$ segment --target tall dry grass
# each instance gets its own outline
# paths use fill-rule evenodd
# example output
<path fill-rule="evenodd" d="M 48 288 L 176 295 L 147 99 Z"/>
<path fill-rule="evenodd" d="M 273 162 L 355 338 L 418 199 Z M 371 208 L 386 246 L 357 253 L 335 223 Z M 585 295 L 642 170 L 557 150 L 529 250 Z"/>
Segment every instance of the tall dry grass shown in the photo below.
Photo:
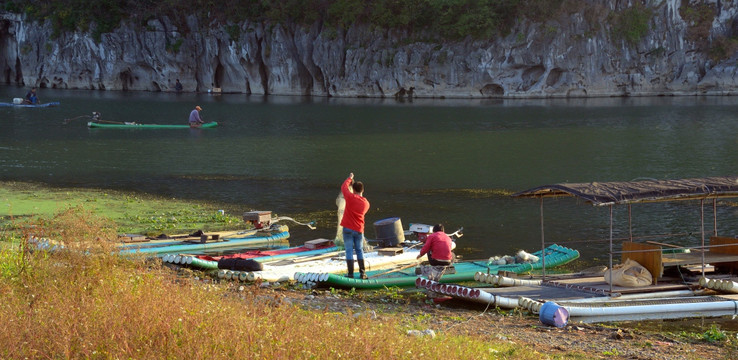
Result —
<path fill-rule="evenodd" d="M 107 223 L 78 208 L 69 210 L 32 228 L 35 233 L 59 237 L 66 247 L 55 252 L 7 250 L 0 251 L 0 264 L 4 270 L 0 275 L 0 359 L 86 358 L 114 359 L 416 359 L 540 358 L 535 352 L 467 337 L 445 336 L 417 338 L 405 335 L 407 328 L 419 325 L 412 319 L 389 315 L 374 319 L 349 314 L 307 311 L 281 301 L 255 286 L 239 292 L 227 284 L 216 284 L 178 276 L 152 261 L 119 257 L 111 254 L 104 244 L 111 240 Z"/>

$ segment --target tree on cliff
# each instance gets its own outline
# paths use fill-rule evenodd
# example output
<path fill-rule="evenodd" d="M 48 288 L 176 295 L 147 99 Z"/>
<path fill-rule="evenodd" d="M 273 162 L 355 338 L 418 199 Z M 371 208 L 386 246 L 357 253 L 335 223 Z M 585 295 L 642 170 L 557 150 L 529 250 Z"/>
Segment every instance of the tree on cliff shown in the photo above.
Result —
<path fill-rule="evenodd" d="M 143 25 L 151 17 L 165 15 L 182 23 L 187 15 L 196 15 L 207 23 L 212 21 L 235 22 L 246 20 L 284 23 L 311 24 L 318 20 L 337 28 L 346 28 L 355 23 L 362 23 L 386 29 L 423 30 L 447 39 L 458 39 L 468 37 L 488 39 L 497 35 L 507 33 L 517 19 L 524 17 L 537 18 L 560 8 L 568 0 L 379 0 L 370 2 L 359 0 L 282 0 L 268 1 L 258 0 L 215 2 L 208 0 L 175 1 L 135 0 L 11 0 L 2 2 L 5 10 L 24 14 L 37 19 L 51 19 L 57 33 L 64 31 L 91 31 L 98 40 L 100 34 L 111 31 L 124 19 L 137 20 Z"/>

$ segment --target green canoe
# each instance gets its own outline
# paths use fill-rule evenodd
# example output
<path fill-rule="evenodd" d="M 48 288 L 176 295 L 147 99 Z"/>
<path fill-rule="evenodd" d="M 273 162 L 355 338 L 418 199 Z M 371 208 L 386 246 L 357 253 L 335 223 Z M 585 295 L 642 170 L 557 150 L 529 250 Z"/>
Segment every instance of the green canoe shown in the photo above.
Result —
<path fill-rule="evenodd" d="M 373 289 L 396 286 L 401 287 L 413 287 L 417 278 L 415 267 L 414 267 L 390 271 L 373 271 L 367 272 L 369 279 L 364 280 L 360 279 L 348 278 L 342 275 L 323 273 L 296 273 L 294 278 L 298 281 L 311 287 L 333 287 L 342 288 Z M 493 274 L 503 271 L 513 272 L 519 274 L 541 269 L 543 264 L 540 258 L 541 252 L 540 250 L 532 254 L 539 257 L 538 262 L 501 265 L 490 264 L 485 261 L 463 261 L 454 264 L 455 273 L 443 275 L 439 282 L 446 283 L 454 283 L 468 281 L 474 281 L 474 275 L 478 272 L 483 272 Z M 546 256 L 545 260 L 547 268 L 562 265 L 579 258 L 579 251 L 554 244 L 545 249 Z"/>
<path fill-rule="evenodd" d="M 126 129 L 168 129 L 191 128 L 188 124 L 166 125 L 168 124 L 153 124 L 125 123 L 110 123 L 88 122 L 88 127 L 93 128 L 103 128 Z M 199 128 L 213 128 L 219 125 L 217 122 L 209 122 L 201 125 Z"/>

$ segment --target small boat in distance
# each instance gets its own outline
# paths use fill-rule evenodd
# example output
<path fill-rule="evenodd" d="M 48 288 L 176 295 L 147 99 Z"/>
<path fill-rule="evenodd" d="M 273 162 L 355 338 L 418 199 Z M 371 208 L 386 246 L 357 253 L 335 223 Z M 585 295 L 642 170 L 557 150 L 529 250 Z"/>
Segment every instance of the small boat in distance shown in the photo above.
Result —
<path fill-rule="evenodd" d="M 36 108 L 55 107 L 60 105 L 60 102 L 51 102 L 39 104 L 34 104 L 14 103 L 0 102 L 0 107 L 7 107 L 28 108 Z"/>
<path fill-rule="evenodd" d="M 92 122 L 92 121 L 87 124 L 89 128 L 101 128 L 124 129 L 168 129 L 191 128 L 213 128 L 219 125 L 217 122 L 211 122 L 205 123 L 198 127 L 192 127 L 188 124 L 143 124 L 132 122 Z"/>

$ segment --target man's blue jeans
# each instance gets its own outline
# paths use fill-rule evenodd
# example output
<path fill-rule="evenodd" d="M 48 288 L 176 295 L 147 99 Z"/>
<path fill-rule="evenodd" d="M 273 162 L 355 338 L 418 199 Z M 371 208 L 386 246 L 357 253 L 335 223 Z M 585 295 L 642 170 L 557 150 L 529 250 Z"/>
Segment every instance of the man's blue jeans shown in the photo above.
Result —
<path fill-rule="evenodd" d="M 353 260 L 353 254 L 355 250 L 356 256 L 357 260 L 364 260 L 363 245 L 363 233 L 358 232 L 347 228 L 343 228 L 343 235 L 344 243 L 346 254 L 346 260 Z"/>

